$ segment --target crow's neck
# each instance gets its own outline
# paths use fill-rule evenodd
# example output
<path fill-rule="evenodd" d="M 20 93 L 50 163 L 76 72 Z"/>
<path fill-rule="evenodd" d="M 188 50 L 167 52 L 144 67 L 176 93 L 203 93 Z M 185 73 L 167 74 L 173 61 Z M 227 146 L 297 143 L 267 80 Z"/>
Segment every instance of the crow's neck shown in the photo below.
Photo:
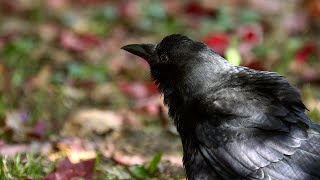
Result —
<path fill-rule="evenodd" d="M 180 135 L 182 139 L 187 138 L 193 132 L 197 118 L 197 111 L 193 106 L 190 99 L 177 91 L 173 89 L 169 88 L 165 88 L 163 92 L 164 96 L 164 103 L 168 106 L 169 110 L 169 115 L 173 120 Z"/>
<path fill-rule="evenodd" d="M 197 117 L 199 113 L 198 112 L 196 108 L 184 97 L 180 94 L 173 90 L 167 89 L 164 93 L 164 103 L 168 106 L 169 110 L 169 115 L 173 120 L 181 139 L 182 145 L 183 146 L 184 162 L 185 164 L 186 159 L 191 158 L 195 153 L 197 149 L 197 145 L 195 133 L 195 129 L 197 121 L 200 117 Z"/>

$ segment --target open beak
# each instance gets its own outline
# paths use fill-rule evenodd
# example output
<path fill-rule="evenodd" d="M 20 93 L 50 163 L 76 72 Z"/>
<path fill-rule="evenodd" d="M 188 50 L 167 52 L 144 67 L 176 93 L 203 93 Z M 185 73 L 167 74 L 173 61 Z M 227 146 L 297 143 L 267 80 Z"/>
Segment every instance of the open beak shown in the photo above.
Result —
<path fill-rule="evenodd" d="M 144 59 L 149 62 L 151 60 L 155 53 L 156 45 L 152 44 L 132 44 L 124 46 L 121 49 L 125 50 Z"/>

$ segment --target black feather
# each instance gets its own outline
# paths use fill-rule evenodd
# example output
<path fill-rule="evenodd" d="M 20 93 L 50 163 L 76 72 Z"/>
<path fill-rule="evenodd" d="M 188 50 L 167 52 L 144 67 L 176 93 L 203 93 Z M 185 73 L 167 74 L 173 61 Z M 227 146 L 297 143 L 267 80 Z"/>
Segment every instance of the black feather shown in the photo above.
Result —
<path fill-rule="evenodd" d="M 311 122 L 304 112 L 306 108 L 301 99 L 299 91 L 291 85 L 284 77 L 273 72 L 258 71 L 243 67 L 232 65 L 201 42 L 195 41 L 185 36 L 176 34 L 165 37 L 157 46 L 147 45 L 140 45 L 144 48 L 127 49 L 130 45 L 123 49 L 143 57 L 152 57 L 146 61 L 150 64 L 151 75 L 158 88 L 164 95 L 164 102 L 169 108 L 169 114 L 173 119 L 182 140 L 184 155 L 183 159 L 188 179 L 295 179 L 299 180 L 308 179 L 320 179 L 320 126 Z M 148 54 L 142 56 L 140 50 Z"/>

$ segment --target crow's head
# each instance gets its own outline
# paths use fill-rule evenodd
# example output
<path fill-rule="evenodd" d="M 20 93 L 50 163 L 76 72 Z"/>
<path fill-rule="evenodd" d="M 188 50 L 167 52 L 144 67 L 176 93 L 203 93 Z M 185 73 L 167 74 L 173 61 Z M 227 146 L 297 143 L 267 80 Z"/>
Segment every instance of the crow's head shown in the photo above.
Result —
<path fill-rule="evenodd" d="M 225 60 L 215 53 L 203 43 L 190 39 L 189 37 L 177 34 L 173 34 L 165 37 L 158 45 L 150 44 L 129 44 L 121 48 L 144 59 L 149 63 L 152 77 L 156 83 L 170 88 L 174 88 L 174 86 L 182 87 L 181 84 L 189 83 L 192 77 L 192 85 L 193 85 L 205 75 L 208 75 L 217 70 L 223 69 L 224 63 Z"/>
<path fill-rule="evenodd" d="M 131 53 L 141 57 L 147 61 L 150 65 L 150 66 L 162 64 L 179 65 L 184 65 L 189 63 L 198 52 L 207 48 L 203 43 L 195 41 L 185 36 L 178 34 L 174 34 L 166 37 L 158 44 L 133 44 L 127 45 L 121 48 Z"/>

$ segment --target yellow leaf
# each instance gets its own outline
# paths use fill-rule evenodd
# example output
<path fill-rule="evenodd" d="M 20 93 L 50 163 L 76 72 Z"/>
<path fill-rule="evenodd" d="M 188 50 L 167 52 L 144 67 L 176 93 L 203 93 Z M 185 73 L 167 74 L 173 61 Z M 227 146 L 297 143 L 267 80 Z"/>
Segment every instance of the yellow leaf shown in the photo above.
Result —
<path fill-rule="evenodd" d="M 233 47 L 231 47 L 227 49 L 225 55 L 226 53 L 226 58 L 232 65 L 239 66 L 241 62 L 241 57 L 237 49 Z"/>

